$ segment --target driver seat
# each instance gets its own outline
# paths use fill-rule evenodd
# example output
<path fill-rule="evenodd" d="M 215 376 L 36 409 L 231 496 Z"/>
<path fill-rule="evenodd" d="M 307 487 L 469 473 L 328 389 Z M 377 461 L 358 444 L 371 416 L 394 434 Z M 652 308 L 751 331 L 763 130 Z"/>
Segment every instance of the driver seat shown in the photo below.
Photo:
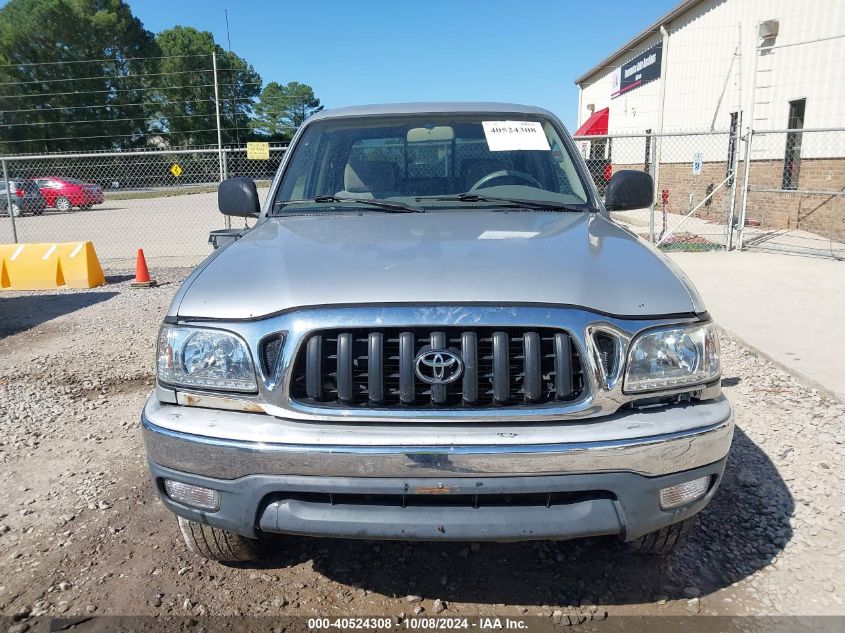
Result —
<path fill-rule="evenodd" d="M 396 196 L 396 185 L 398 178 L 398 167 L 395 162 L 384 160 L 350 162 L 345 166 L 344 175 L 344 191 L 339 191 L 337 195 L 360 198 L 378 198 Z"/>
<path fill-rule="evenodd" d="M 475 159 L 465 161 L 461 169 L 461 181 L 463 184 L 463 191 L 469 191 L 474 184 L 483 177 L 490 174 L 507 168 L 507 166 L 503 161 L 496 159 L 485 158 L 483 159 Z"/>

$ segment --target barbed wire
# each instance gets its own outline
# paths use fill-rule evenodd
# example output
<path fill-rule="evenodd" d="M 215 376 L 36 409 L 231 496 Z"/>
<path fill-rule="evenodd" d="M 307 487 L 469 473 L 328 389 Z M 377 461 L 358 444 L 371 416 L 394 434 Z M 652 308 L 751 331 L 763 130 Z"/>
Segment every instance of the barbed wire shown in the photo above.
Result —
<path fill-rule="evenodd" d="M 142 138 L 164 136 L 174 134 L 183 135 L 188 135 L 203 132 L 217 131 L 217 126 L 212 128 L 196 129 L 181 131 L 165 131 L 131 134 L 112 134 L 85 136 L 51 137 L 53 138 L 33 138 L 8 140 L 4 140 L 2 144 L 21 143 L 31 143 L 35 144 L 66 140 L 79 140 L 103 138 Z M 220 132 L 239 130 L 248 130 L 251 128 L 247 127 L 230 127 L 220 128 Z"/>
<path fill-rule="evenodd" d="M 60 60 L 45 62 L 25 62 L 0 64 L 0 68 L 9 67 L 19 67 L 42 66 L 68 64 L 95 63 L 124 63 L 128 61 L 163 59 L 177 59 L 201 57 L 212 57 L 213 53 L 206 53 L 202 54 L 189 54 L 177 55 L 155 56 L 149 56 L 110 58 L 71 60 Z"/>
<path fill-rule="evenodd" d="M 187 88 L 199 88 L 206 87 L 213 88 L 214 83 L 208 84 L 192 84 L 173 86 L 139 87 L 125 88 L 116 88 L 105 90 L 79 91 L 38 93 L 34 94 L 4 95 L 0 95 L 0 99 L 21 98 L 30 98 L 56 96 L 99 94 L 121 92 L 137 92 L 160 91 L 173 90 Z M 248 85 L 262 85 L 261 82 L 245 82 L 243 83 L 217 83 L 218 87 L 228 87 Z"/>
<path fill-rule="evenodd" d="M 0 110 L 0 114 L 28 112 L 42 112 L 100 108 L 113 108 L 117 107 L 122 108 L 140 106 L 205 103 L 209 101 L 209 98 L 204 99 L 188 100 L 151 101 L 145 102 L 111 104 L 107 103 L 101 104 L 94 104 L 74 106 L 62 106 L 53 108 L 49 107 L 45 108 L 34 108 L 10 110 Z M 213 98 L 213 94 L 209 97 Z"/>
<path fill-rule="evenodd" d="M 165 76 L 198 73 L 213 72 L 213 68 L 204 68 L 179 71 L 174 71 L 155 73 L 137 73 L 117 75 L 104 75 L 84 77 L 66 77 L 51 79 L 47 79 L 23 81 L 0 82 L 0 86 L 13 85 L 27 85 L 43 83 L 49 83 L 79 81 L 88 81 L 102 79 L 119 80 L 135 78 L 143 78 L 155 76 Z"/>
<path fill-rule="evenodd" d="M 208 117 L 216 117 L 216 112 L 211 112 L 207 113 L 181 114 L 177 115 L 163 114 L 159 115 L 153 114 L 146 116 L 102 119 L 104 118 L 81 120 L 75 119 L 71 121 L 45 121 L 14 123 L 0 124 L 0 127 L 7 127 L 55 125 L 59 124 L 66 125 L 71 123 L 75 125 L 87 123 L 104 123 L 135 121 L 149 121 L 153 122 L 157 119 L 201 118 Z M 231 116 L 231 113 L 226 114 Z"/>

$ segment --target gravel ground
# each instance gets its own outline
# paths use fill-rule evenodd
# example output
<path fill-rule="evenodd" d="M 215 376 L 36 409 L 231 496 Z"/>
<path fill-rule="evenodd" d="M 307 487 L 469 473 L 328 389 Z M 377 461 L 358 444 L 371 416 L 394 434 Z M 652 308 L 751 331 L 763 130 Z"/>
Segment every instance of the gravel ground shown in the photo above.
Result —
<path fill-rule="evenodd" d="M 723 486 L 702 517 L 688 544 L 667 559 L 643 559 L 629 555 L 611 538 L 562 543 L 444 544 L 320 540 L 277 538 L 273 556 L 259 566 L 237 568 L 207 563 L 185 552 L 172 515 L 158 501 L 148 478 L 138 418 L 151 384 L 155 331 L 185 271 L 172 269 L 158 273 L 159 288 L 133 291 L 124 275 L 102 289 L 45 293 L 2 293 L 0 305 L 0 615 L 16 617 L 19 632 L 36 616 L 108 614 L 227 615 L 393 615 L 413 613 L 455 615 L 544 615 L 554 620 L 638 615 L 845 614 L 842 567 L 845 562 L 843 492 L 845 488 L 843 406 L 806 387 L 735 340 L 723 339 L 725 390 L 735 407 L 737 430 Z"/>

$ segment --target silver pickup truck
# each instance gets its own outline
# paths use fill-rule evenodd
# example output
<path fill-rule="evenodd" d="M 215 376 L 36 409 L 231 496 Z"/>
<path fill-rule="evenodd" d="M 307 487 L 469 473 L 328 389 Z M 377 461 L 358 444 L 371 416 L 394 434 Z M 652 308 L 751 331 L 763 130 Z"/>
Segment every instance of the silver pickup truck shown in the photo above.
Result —
<path fill-rule="evenodd" d="M 656 249 L 612 221 L 609 212 L 649 207 L 654 195 L 649 174 L 619 169 L 609 182 L 602 202 L 570 137 L 556 116 L 541 108 L 489 103 L 428 103 L 345 108 L 317 114 L 298 130 L 262 205 L 254 181 L 240 177 L 221 183 L 217 199 L 222 214 L 257 219 L 252 229 L 216 235 L 219 248 L 188 277 L 173 300 L 158 339 L 156 388 L 141 413 L 150 471 L 164 504 L 175 513 L 190 551 L 220 561 L 242 561 L 258 556 L 268 533 L 373 539 L 498 541 L 615 535 L 640 552 L 662 554 L 679 544 L 720 483 L 733 434 L 731 407 L 721 393 L 719 343 L 715 326 L 690 281 Z"/>

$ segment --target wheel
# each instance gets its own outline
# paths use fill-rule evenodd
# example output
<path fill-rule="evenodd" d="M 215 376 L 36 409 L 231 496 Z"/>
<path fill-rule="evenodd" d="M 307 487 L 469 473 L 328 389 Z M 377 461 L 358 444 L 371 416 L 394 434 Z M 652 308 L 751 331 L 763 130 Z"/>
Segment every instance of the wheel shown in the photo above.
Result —
<path fill-rule="evenodd" d="M 697 514 L 684 520 L 646 534 L 639 538 L 627 543 L 630 550 L 636 553 L 646 555 L 666 555 L 684 543 L 689 532 L 695 523 Z"/>
<path fill-rule="evenodd" d="M 20 205 L 17 203 L 12 203 L 11 207 L 12 211 L 11 215 L 15 217 L 19 217 L 21 214 L 21 210 L 22 212 Z"/>
<path fill-rule="evenodd" d="M 62 212 L 66 212 L 71 210 L 72 206 L 69 200 L 64 196 L 58 196 L 55 201 L 55 206 L 57 210 Z"/>
<path fill-rule="evenodd" d="M 223 563 L 231 563 L 251 561 L 259 557 L 257 541 L 229 531 L 209 526 L 177 516 L 180 531 L 189 551 L 201 557 Z"/>

